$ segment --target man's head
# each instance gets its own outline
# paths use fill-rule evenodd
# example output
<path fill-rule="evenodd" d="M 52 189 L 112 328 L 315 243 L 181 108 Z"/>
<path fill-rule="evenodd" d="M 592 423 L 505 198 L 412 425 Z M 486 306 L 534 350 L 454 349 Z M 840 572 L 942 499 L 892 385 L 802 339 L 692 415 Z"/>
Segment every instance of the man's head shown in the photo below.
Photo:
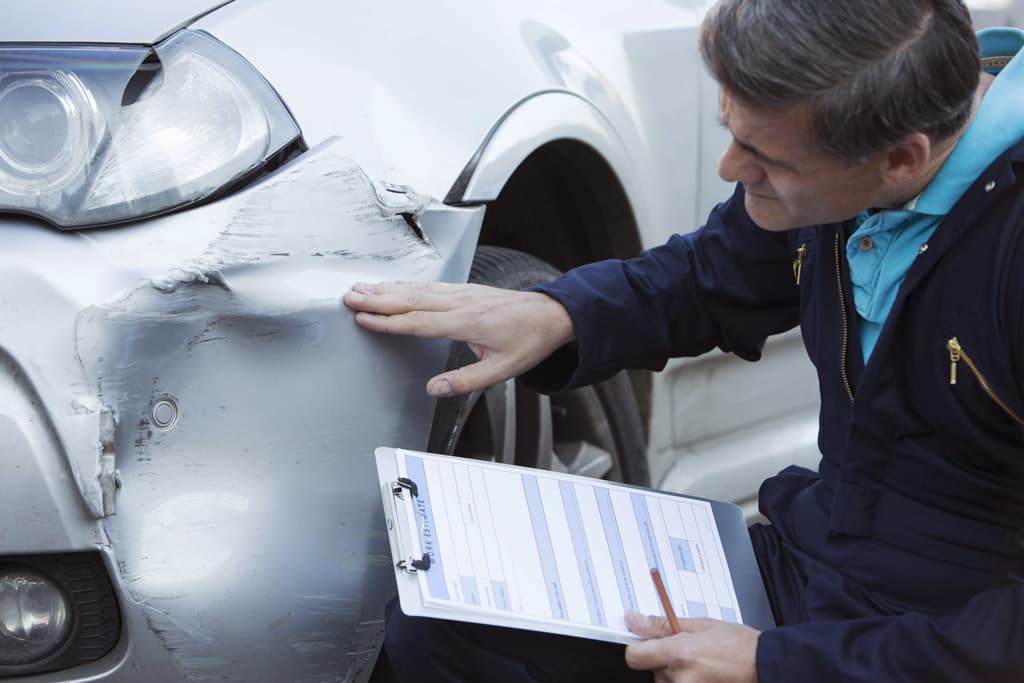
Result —
<path fill-rule="evenodd" d="M 706 63 L 721 86 L 722 119 L 735 138 L 721 160 L 720 173 L 727 180 L 739 181 L 747 188 L 747 208 L 754 220 L 768 229 L 783 229 L 816 223 L 843 220 L 867 208 L 889 206 L 905 201 L 921 190 L 968 121 L 980 73 L 978 46 L 967 10 L 959 0 L 861 0 L 835 3 L 818 0 L 722 0 L 708 15 L 701 30 L 700 47 Z"/>

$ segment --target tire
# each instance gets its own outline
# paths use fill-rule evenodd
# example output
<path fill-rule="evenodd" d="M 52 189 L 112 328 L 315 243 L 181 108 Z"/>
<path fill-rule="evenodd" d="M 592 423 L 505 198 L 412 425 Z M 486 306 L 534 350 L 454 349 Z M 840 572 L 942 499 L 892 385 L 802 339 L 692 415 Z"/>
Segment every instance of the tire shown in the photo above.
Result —
<path fill-rule="evenodd" d="M 625 372 L 598 384 L 548 396 L 528 389 L 520 380 L 514 379 L 462 396 L 440 399 L 437 404 L 428 447 L 429 451 L 532 467 L 641 485 L 650 485 L 643 425 L 630 381 Z M 483 246 L 478 249 L 471 269 L 470 282 L 512 289 L 521 289 L 549 281 L 561 274 L 554 267 L 528 254 L 511 249 Z M 446 369 L 460 367 L 477 360 L 465 343 L 453 344 Z"/>

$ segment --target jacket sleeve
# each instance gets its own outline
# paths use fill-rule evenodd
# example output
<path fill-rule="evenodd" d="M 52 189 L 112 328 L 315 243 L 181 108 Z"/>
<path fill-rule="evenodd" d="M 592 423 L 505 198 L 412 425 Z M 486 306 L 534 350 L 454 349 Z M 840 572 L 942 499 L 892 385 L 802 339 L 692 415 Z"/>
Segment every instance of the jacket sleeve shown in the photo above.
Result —
<path fill-rule="evenodd" d="M 524 377 L 541 390 L 556 391 L 603 380 L 624 368 L 662 369 L 670 357 L 697 355 L 717 347 L 748 360 L 758 360 L 766 337 L 796 326 L 799 316 L 799 292 L 793 277 L 788 236 L 763 230 L 754 224 L 745 211 L 741 186 L 730 200 L 716 207 L 703 228 L 689 234 L 672 236 L 667 243 L 628 260 L 607 260 L 576 268 L 555 281 L 535 288 L 562 302 L 572 319 L 579 349 L 562 349 Z"/>
<path fill-rule="evenodd" d="M 1016 584 L 978 594 L 957 613 L 934 617 L 912 612 L 899 616 L 783 626 L 763 632 L 758 642 L 757 669 L 759 683 L 779 683 L 795 681 L 845 681 L 851 683 L 879 683 L 885 681 L 926 681 L 930 683 L 1009 683 L 1019 681 L 1024 670 L 1024 582 L 1017 576 Z"/>

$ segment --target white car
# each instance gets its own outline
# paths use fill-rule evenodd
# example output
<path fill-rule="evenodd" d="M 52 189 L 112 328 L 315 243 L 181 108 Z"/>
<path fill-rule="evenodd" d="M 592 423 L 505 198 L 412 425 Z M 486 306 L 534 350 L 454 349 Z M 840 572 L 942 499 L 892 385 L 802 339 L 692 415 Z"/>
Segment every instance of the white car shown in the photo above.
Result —
<path fill-rule="evenodd" d="M 816 466 L 816 382 L 797 335 L 770 340 L 763 361 L 752 366 L 721 353 L 671 363 L 663 373 L 630 372 L 593 388 L 547 398 L 513 382 L 435 405 L 423 391 L 426 379 L 469 353 L 442 341 L 378 336 L 359 329 L 339 298 L 356 280 L 472 280 L 522 288 L 589 260 L 631 256 L 679 231 L 690 231 L 728 190 L 714 172 L 726 136 L 716 123 L 717 93 L 696 52 L 696 31 L 708 3 L 688 0 L 359 3 L 312 0 L 179 0 L 168 2 L 37 0 L 6 5 L 0 43 L 0 679 L 32 682 L 366 681 L 380 649 L 383 605 L 395 589 L 371 452 L 379 444 L 442 451 L 630 481 L 740 502 L 752 513 L 760 480 L 791 462 Z"/>

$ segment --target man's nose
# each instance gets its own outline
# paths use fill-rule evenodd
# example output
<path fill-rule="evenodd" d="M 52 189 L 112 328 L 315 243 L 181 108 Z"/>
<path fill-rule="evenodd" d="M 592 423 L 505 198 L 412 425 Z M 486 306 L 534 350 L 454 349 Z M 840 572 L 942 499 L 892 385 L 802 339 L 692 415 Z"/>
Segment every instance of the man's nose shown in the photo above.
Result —
<path fill-rule="evenodd" d="M 745 185 L 759 183 L 764 177 L 763 169 L 748 153 L 740 148 L 732 141 L 727 147 L 720 158 L 718 172 L 723 181 L 741 183 Z"/>

